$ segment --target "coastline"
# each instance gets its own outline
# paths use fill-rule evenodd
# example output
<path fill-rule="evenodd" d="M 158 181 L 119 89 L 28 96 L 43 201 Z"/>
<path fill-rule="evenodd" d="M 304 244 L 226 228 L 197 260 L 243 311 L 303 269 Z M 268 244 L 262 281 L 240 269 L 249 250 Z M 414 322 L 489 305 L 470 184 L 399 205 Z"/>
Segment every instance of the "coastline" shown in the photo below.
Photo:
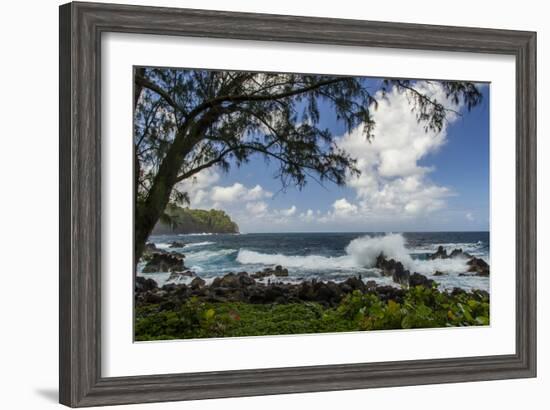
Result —
<path fill-rule="evenodd" d="M 254 272 L 233 272 L 218 276 L 208 283 L 196 273 L 186 269 L 183 254 L 159 249 L 150 245 L 145 259 L 152 270 L 170 270 L 174 281 L 159 287 L 154 280 L 137 276 L 135 297 L 136 315 L 135 337 L 137 341 L 176 339 L 310 333 L 460 326 L 483 326 L 489 324 L 489 293 L 483 290 L 465 290 L 457 287 L 451 290 L 440 290 L 436 281 L 416 272 L 409 272 L 400 261 L 386 258 L 382 253 L 378 256 L 377 267 L 392 284 L 382 285 L 368 279 L 353 275 L 342 281 L 306 279 L 293 283 L 286 281 L 288 270 L 281 265 Z M 436 259 L 470 258 L 472 276 L 489 276 L 489 265 L 461 250 L 448 253 L 442 248 L 429 257 Z"/>

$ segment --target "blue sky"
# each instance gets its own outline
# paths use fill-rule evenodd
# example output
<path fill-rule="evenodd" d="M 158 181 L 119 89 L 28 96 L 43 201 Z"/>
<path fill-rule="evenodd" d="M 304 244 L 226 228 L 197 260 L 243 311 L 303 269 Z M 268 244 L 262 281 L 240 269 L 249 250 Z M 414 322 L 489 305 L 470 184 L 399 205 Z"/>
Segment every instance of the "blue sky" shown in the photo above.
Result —
<path fill-rule="evenodd" d="M 347 186 L 339 187 L 328 182 L 323 187 L 311 179 L 302 191 L 292 187 L 281 193 L 280 181 L 274 178 L 275 164 L 268 164 L 258 155 L 240 168 L 232 167 L 228 173 L 212 169 L 199 176 L 194 184 L 181 187 L 191 193 L 191 207 L 225 209 L 239 225 L 242 232 L 285 232 L 412 231 L 486 231 L 489 227 L 489 85 L 479 86 L 483 96 L 482 103 L 468 112 L 464 107 L 452 105 L 445 97 L 437 82 L 418 82 L 415 86 L 461 112 L 462 116 L 451 116 L 445 128 L 439 133 L 425 132 L 412 113 L 406 96 L 395 90 L 390 91 L 374 114 L 376 124 L 374 143 L 367 142 L 358 130 L 347 133 L 343 124 L 337 122 L 329 106 L 321 104 L 321 127 L 326 127 L 331 131 L 339 145 L 359 160 L 362 173 L 359 179 L 349 179 Z M 372 78 L 369 83 L 374 93 L 382 82 Z"/>

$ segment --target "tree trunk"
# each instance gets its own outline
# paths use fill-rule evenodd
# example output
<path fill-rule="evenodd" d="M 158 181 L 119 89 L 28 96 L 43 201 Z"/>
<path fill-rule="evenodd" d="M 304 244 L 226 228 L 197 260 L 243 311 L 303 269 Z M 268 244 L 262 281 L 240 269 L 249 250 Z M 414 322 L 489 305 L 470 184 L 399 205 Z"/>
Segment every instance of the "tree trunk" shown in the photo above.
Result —
<path fill-rule="evenodd" d="M 139 183 L 139 179 L 141 170 L 138 155 L 138 147 L 135 140 L 133 144 L 134 168 L 133 170 L 134 174 L 134 208 L 135 212 L 134 217 L 134 228 L 137 237 L 138 224 L 137 223 L 139 211 L 139 205 L 137 200 L 138 196 Z M 135 112 L 141 93 L 143 87 L 135 80 L 136 76 L 143 76 L 145 72 L 145 68 L 136 68 L 134 72 L 134 120 L 135 120 Z M 137 261 L 139 261 L 139 256 L 137 259 L 134 255 L 134 273 L 138 272 L 137 271 Z M 143 251 L 143 247 L 141 247 L 141 252 Z M 133 240 L 136 241 L 136 238 Z"/>
<path fill-rule="evenodd" d="M 191 125 L 187 124 L 179 130 L 171 146 L 162 162 L 144 203 L 137 203 L 137 197 L 140 165 L 137 153 L 138 147 L 134 145 L 134 191 L 135 203 L 134 240 L 134 256 L 135 272 L 137 272 L 137 264 L 143 252 L 147 240 L 166 207 L 169 201 L 172 190 L 177 181 L 178 174 L 188 153 L 190 153 L 195 145 L 201 138 L 204 131 L 215 122 L 221 113 L 211 109 L 198 120 Z M 136 109 L 143 87 L 134 80 L 134 108 Z M 135 77 L 145 77 L 145 68 L 137 68 L 134 73 Z"/>
<path fill-rule="evenodd" d="M 164 211 L 169 201 L 172 190 L 178 181 L 178 175 L 184 163 L 185 158 L 193 149 L 196 143 L 200 141 L 204 132 L 219 116 L 211 112 L 203 116 L 202 119 L 190 126 L 184 127 L 179 130 L 170 148 L 162 161 L 158 171 L 148 192 L 145 202 L 141 204 L 136 204 L 135 222 L 134 255 L 136 265 L 142 255 L 146 242 L 154 227 Z"/>

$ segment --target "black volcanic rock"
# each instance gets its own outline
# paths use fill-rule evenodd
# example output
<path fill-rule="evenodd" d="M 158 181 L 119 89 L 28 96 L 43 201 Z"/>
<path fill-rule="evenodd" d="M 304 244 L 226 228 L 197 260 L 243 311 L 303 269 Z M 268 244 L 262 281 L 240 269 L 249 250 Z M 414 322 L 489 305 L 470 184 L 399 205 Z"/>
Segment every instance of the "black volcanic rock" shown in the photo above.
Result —
<path fill-rule="evenodd" d="M 241 288 L 253 285 L 255 284 L 255 280 L 249 276 L 246 272 L 241 272 L 237 274 L 231 272 L 222 277 L 219 277 L 214 280 L 211 285 L 212 288 Z"/>
<path fill-rule="evenodd" d="M 271 276 L 280 277 L 288 277 L 289 274 L 288 269 L 284 268 L 280 265 L 278 265 L 273 268 L 266 268 L 251 275 L 252 278 L 256 279 L 260 279 Z"/>
<path fill-rule="evenodd" d="M 158 288 L 157 283 L 153 279 L 141 277 L 142 276 L 137 276 L 135 279 L 135 286 L 136 292 L 141 292 L 150 291 Z"/>
<path fill-rule="evenodd" d="M 182 271 L 185 269 L 184 262 L 184 257 L 185 256 L 171 253 L 157 252 L 152 254 L 148 261 L 143 269 L 143 273 L 177 271 Z"/>
<path fill-rule="evenodd" d="M 382 253 L 377 258 L 376 267 L 382 270 L 382 274 L 385 276 L 391 276 L 393 281 L 398 284 L 404 286 L 409 286 L 411 287 L 421 285 L 430 288 L 436 283 L 433 280 L 429 279 L 425 276 L 417 273 L 410 274 L 410 271 L 405 269 L 402 263 L 394 260 L 394 259 L 387 260 Z M 442 251 L 440 254 L 446 254 L 442 247 L 440 247 Z"/>
<path fill-rule="evenodd" d="M 203 279 L 199 277 L 195 277 L 188 286 L 192 287 L 190 288 L 195 290 L 204 287 L 206 283 Z"/>
<path fill-rule="evenodd" d="M 416 286 L 423 286 L 428 288 L 432 288 L 435 284 L 435 281 L 427 278 L 427 277 L 421 274 L 415 272 L 411 276 L 410 274 L 409 286 L 413 287 Z"/>
<path fill-rule="evenodd" d="M 342 298 L 342 291 L 336 283 L 330 281 L 328 282 L 317 282 L 314 288 L 315 296 L 314 300 L 323 304 L 328 305 L 335 305 L 339 303 Z"/>
<path fill-rule="evenodd" d="M 396 282 L 401 281 L 407 276 L 407 272 L 404 267 L 402 263 L 393 259 L 387 260 L 382 252 L 377 258 L 375 267 L 382 271 L 383 276 L 391 276 Z"/>
<path fill-rule="evenodd" d="M 436 252 L 428 256 L 427 259 L 431 260 L 440 259 L 445 259 L 449 257 L 447 254 L 447 251 L 442 247 L 444 246 L 439 246 Z"/>
<path fill-rule="evenodd" d="M 468 261 L 467 264 L 469 267 L 468 271 L 471 272 L 475 272 L 476 276 L 489 276 L 489 265 L 482 259 L 473 257 L 473 258 Z"/>
<path fill-rule="evenodd" d="M 367 285 L 359 278 L 357 277 L 350 277 L 340 284 L 341 289 L 346 293 L 350 293 L 355 290 L 359 290 L 362 292 L 364 292 L 367 286 L 373 284 L 376 286 L 376 282 L 372 281 L 367 282 Z"/>
<path fill-rule="evenodd" d="M 144 249 L 148 251 L 156 251 L 158 249 L 154 243 L 149 242 L 147 242 Z"/>
<path fill-rule="evenodd" d="M 271 282 L 265 283 L 257 281 L 248 272 L 231 273 L 215 278 L 210 285 L 190 271 L 181 272 L 177 271 L 172 274 L 174 278 L 182 275 L 192 277 L 191 284 L 166 284 L 160 290 L 153 280 L 139 277 L 136 280 L 135 301 L 138 306 L 154 304 L 159 304 L 159 310 L 172 310 L 177 309 L 190 298 L 199 297 L 206 302 L 237 302 L 259 304 L 283 304 L 307 302 L 315 302 L 327 306 L 338 306 L 346 296 L 354 292 L 377 295 L 383 301 L 393 300 L 399 303 L 403 303 L 407 287 L 422 286 L 430 288 L 436 285 L 434 281 L 419 273 L 412 273 L 404 268 L 402 263 L 392 259 L 388 260 L 381 254 L 377 259 L 377 267 L 382 270 L 385 276 L 391 276 L 394 281 L 403 287 L 387 285 L 379 285 L 372 279 L 365 284 L 360 277 L 349 277 L 345 281 L 338 283 L 331 281 L 326 282 L 315 280 L 307 280 L 296 283 Z M 484 264 L 472 258 L 471 269 L 484 269 Z M 271 270 L 279 272 L 286 272 L 283 267 L 276 266 Z M 163 253 L 160 255 L 172 257 L 172 254 Z M 460 292 L 460 288 L 453 291 Z"/>
<path fill-rule="evenodd" d="M 449 254 L 447 254 L 447 251 L 440 245 L 435 253 L 432 254 L 427 256 L 428 261 L 429 260 L 441 259 L 456 258 L 471 258 L 472 256 L 466 252 L 464 252 L 461 248 L 455 249 Z"/>
<path fill-rule="evenodd" d="M 191 271 L 192 270 L 189 270 L 185 271 L 176 271 L 172 272 L 167 280 L 167 282 L 179 281 L 180 279 L 194 277 L 196 276 L 195 272 Z"/>
<path fill-rule="evenodd" d="M 392 276 L 392 280 L 396 283 L 406 286 L 409 285 L 410 278 L 411 276 L 409 271 L 407 270 L 402 269 L 398 269 L 393 272 Z"/>
<path fill-rule="evenodd" d="M 466 252 L 465 252 L 460 248 L 456 249 L 455 249 L 449 254 L 449 258 L 456 258 L 460 257 L 465 258 L 472 258 L 472 255 L 471 255 Z"/>
<path fill-rule="evenodd" d="M 402 263 L 393 259 L 387 260 L 382 252 L 377 258 L 375 267 L 381 270 L 383 276 L 391 276 L 393 281 L 401 285 L 407 286 L 409 281 L 410 272 L 404 268 Z"/>

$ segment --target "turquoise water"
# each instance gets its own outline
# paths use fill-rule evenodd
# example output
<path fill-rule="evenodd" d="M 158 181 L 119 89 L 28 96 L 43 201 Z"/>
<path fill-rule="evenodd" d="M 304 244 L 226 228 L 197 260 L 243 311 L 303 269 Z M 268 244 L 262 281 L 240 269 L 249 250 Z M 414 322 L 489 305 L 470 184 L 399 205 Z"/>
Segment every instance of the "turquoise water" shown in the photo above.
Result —
<path fill-rule="evenodd" d="M 250 273 L 280 264 L 289 270 L 289 277 L 283 280 L 295 282 L 305 279 L 333 280 L 337 281 L 344 280 L 348 277 L 360 275 L 365 280 L 374 280 L 381 283 L 391 284 L 391 278 L 381 277 L 380 272 L 374 266 L 376 257 L 382 252 L 388 257 L 401 261 L 412 272 L 418 272 L 430 277 L 438 270 L 447 275 L 434 277 L 442 288 L 461 287 L 465 289 L 480 289 L 489 290 L 489 278 L 458 276 L 467 271 L 466 259 L 426 260 L 426 256 L 436 251 L 438 246 L 444 246 L 448 252 L 460 248 L 474 256 L 485 259 L 489 264 L 489 232 L 409 232 L 407 233 L 281 233 L 259 234 L 204 234 L 152 236 L 149 240 L 161 248 L 167 248 L 171 242 L 178 241 L 186 244 L 181 248 L 169 248 L 173 251 L 183 253 L 188 267 L 207 280 L 231 272 L 245 271 Z M 155 273 L 144 275 L 153 278 L 160 284 L 165 283 L 169 273 Z"/>

